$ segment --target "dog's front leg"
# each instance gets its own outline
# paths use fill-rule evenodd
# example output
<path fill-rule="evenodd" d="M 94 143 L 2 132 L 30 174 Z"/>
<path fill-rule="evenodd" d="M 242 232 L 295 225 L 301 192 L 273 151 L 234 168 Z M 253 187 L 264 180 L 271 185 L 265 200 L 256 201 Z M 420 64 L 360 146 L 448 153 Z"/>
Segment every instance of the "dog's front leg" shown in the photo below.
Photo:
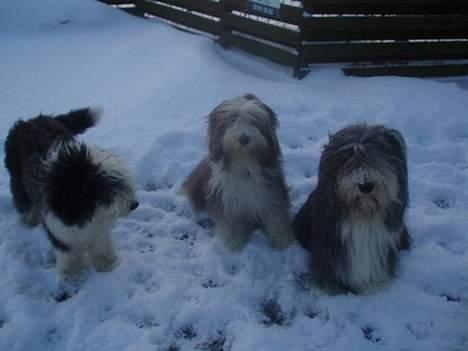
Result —
<path fill-rule="evenodd" d="M 54 249 L 55 254 L 56 258 L 56 264 L 57 272 L 65 279 L 73 278 L 79 274 L 82 270 L 84 266 L 82 254 L 81 250 L 72 248 L 66 251 L 58 249 Z"/>
<path fill-rule="evenodd" d="M 295 237 L 293 231 L 290 219 L 287 213 L 279 212 L 273 212 L 268 214 L 264 220 L 263 230 L 265 234 L 269 239 L 273 247 L 278 249 L 283 250 L 287 248 L 295 241 Z"/>
<path fill-rule="evenodd" d="M 239 220 L 230 220 L 223 219 L 219 220 L 216 220 L 216 232 L 218 236 L 222 239 L 225 245 L 229 250 L 234 251 L 241 251 L 245 247 L 249 240 L 251 235 L 251 231 L 250 228 Z"/>
<path fill-rule="evenodd" d="M 21 213 L 21 217 L 22 223 L 29 227 L 33 227 L 37 226 L 40 222 L 40 212 L 38 208 L 34 206 L 32 208 L 27 211 Z"/>
<path fill-rule="evenodd" d="M 114 270 L 113 269 L 119 265 L 119 260 L 112 241 L 111 234 L 110 230 L 105 230 L 101 232 L 96 234 L 93 241 L 91 243 L 89 249 L 90 257 L 93 265 L 97 271 L 105 272 Z"/>

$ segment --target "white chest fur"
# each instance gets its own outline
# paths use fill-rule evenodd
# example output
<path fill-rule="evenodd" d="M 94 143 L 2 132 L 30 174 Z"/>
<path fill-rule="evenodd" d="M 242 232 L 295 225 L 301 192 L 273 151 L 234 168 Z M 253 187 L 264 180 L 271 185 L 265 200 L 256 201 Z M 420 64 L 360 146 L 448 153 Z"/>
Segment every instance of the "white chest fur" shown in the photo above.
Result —
<path fill-rule="evenodd" d="M 223 211 L 227 215 L 231 218 L 241 216 L 243 217 L 248 216 L 252 218 L 261 219 L 268 211 L 277 192 L 269 181 L 265 177 L 260 166 L 255 162 L 247 160 L 243 160 L 233 163 L 229 169 L 225 171 L 219 164 L 212 164 L 212 177 L 209 184 L 210 194 L 216 195 L 220 203 L 218 205 Z"/>
<path fill-rule="evenodd" d="M 347 250 L 347 256 L 346 267 L 343 267 L 341 279 L 346 282 L 351 286 L 354 286 L 361 290 L 365 290 L 370 286 L 380 285 L 390 279 L 387 268 L 388 256 L 389 250 L 396 250 L 399 236 L 395 233 L 388 230 L 385 225 L 381 216 L 375 216 L 369 220 L 358 218 L 349 218 L 344 221 L 341 231 L 341 238 Z"/>
<path fill-rule="evenodd" d="M 111 226 L 115 219 L 107 214 L 105 210 L 101 208 L 98 208 L 92 220 L 81 227 L 75 225 L 71 226 L 67 226 L 58 218 L 51 213 L 47 213 L 44 218 L 44 222 L 56 238 L 72 248 L 83 250 L 87 250 L 90 244 L 94 242 L 103 236 L 110 235 Z"/>

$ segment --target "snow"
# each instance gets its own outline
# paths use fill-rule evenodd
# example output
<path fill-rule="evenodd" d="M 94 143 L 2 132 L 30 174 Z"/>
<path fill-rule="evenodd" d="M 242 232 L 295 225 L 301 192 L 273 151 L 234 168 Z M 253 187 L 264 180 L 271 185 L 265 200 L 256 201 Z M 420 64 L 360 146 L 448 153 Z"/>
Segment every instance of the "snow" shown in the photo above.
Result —
<path fill-rule="evenodd" d="M 90 268 L 74 283 L 62 283 L 56 276 L 51 249 L 42 228 L 24 229 L 12 204 L 7 171 L 0 169 L 0 350 L 179 350 L 242 351 L 383 350 L 468 351 L 468 79 L 440 81 L 392 77 L 374 78 L 346 78 L 339 70 L 316 70 L 300 81 L 292 79 L 290 70 L 236 50 L 223 50 L 210 39 L 177 30 L 158 20 L 140 20 L 93 0 L 20 0 L 0 3 L 0 144 L 16 119 L 33 117 L 39 113 L 58 113 L 89 105 L 105 108 L 102 123 L 81 137 L 87 142 L 111 149 L 126 159 L 136 174 L 140 207 L 113 229 L 121 263 L 112 273 L 98 273 Z M 297 244 L 282 253 L 271 248 L 259 232 L 242 253 L 229 253 L 213 235 L 213 229 L 202 215 L 194 214 L 179 189 L 185 177 L 206 152 L 206 115 L 221 101 L 246 92 L 255 93 L 276 111 L 281 123 L 278 133 L 284 156 L 284 167 L 295 212 L 315 185 L 320 152 L 330 133 L 354 122 L 382 123 L 400 130 L 408 142 L 411 204 L 406 218 L 414 243 L 412 250 L 401 255 L 400 275 L 388 287 L 368 296 L 340 295 L 332 297 L 307 283 L 307 255 Z"/>

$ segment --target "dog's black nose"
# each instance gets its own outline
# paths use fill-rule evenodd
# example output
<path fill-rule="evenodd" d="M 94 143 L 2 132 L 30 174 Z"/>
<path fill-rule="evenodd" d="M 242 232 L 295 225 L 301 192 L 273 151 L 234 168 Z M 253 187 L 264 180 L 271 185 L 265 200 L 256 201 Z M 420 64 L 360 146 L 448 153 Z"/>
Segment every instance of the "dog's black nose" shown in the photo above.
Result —
<path fill-rule="evenodd" d="M 359 188 L 362 193 L 367 194 L 371 193 L 372 192 L 374 188 L 374 184 L 371 182 L 366 182 L 362 184 L 359 184 Z"/>
<path fill-rule="evenodd" d="M 139 206 L 139 202 L 137 201 L 132 201 L 130 205 L 130 210 L 133 211 Z"/>
<path fill-rule="evenodd" d="M 239 137 L 239 143 L 244 146 L 248 143 L 250 139 L 247 135 L 243 134 Z"/>

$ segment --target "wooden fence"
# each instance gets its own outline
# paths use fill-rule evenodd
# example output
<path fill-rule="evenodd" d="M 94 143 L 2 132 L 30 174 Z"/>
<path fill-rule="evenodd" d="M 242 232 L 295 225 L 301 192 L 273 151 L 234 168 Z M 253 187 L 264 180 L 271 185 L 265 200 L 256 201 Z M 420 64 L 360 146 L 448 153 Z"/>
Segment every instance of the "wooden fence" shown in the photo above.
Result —
<path fill-rule="evenodd" d="M 278 16 L 249 12 L 248 0 L 99 0 L 108 4 L 117 5 L 126 11 L 139 16 L 155 16 L 185 29 L 199 31 L 214 36 L 225 48 L 233 46 L 284 65 L 293 67 L 295 76 L 300 77 L 317 65 L 339 65 L 347 74 L 362 75 L 452 76 L 468 74 L 468 0 L 313 0 L 291 1 L 281 4 Z"/>

